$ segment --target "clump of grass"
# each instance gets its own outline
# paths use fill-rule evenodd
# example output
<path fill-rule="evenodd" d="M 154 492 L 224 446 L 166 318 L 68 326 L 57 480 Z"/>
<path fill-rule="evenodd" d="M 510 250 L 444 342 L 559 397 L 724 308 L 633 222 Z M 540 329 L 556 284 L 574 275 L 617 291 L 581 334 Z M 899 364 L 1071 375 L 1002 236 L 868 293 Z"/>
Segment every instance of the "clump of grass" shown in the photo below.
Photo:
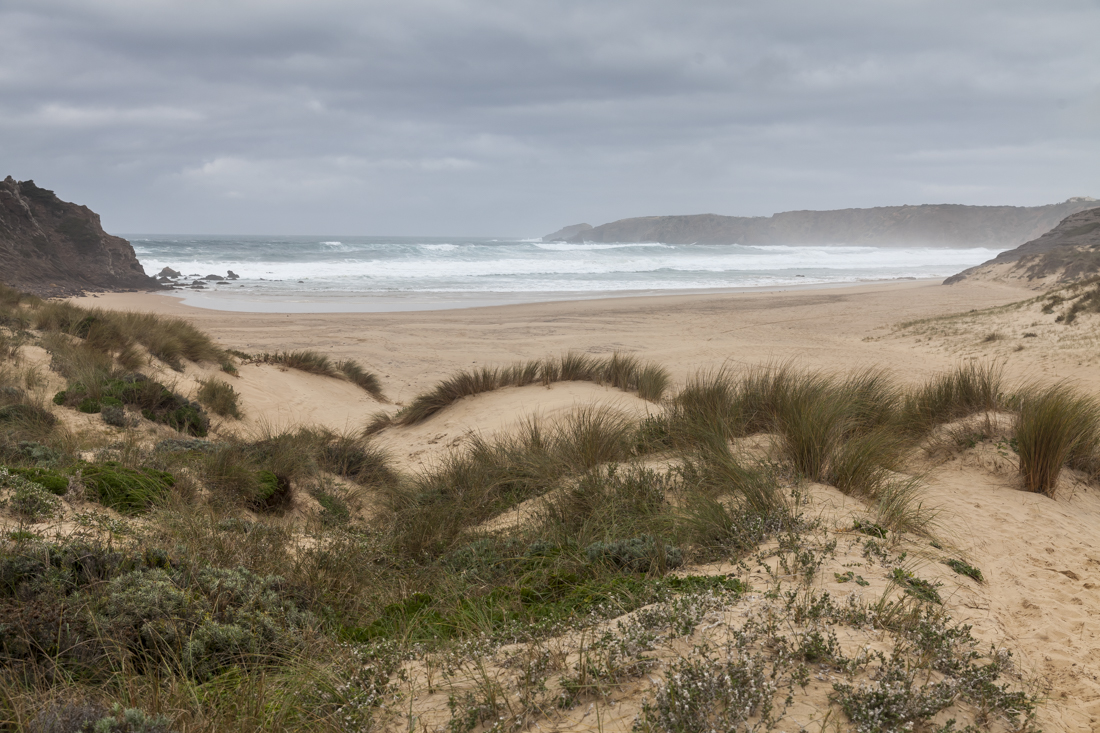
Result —
<path fill-rule="evenodd" d="M 570 352 L 560 357 L 515 364 L 504 368 L 490 367 L 461 371 L 437 384 L 433 389 L 414 398 L 412 402 L 392 416 L 380 414 L 374 418 L 366 430 L 371 434 L 391 425 L 412 425 L 422 422 L 462 398 L 512 386 L 524 386 L 538 382 L 546 385 L 563 381 L 589 381 L 635 392 L 644 399 L 655 401 L 661 400 L 669 382 L 669 376 L 661 366 L 643 363 L 635 357 L 616 353 L 605 359 Z"/>
<path fill-rule="evenodd" d="M 390 455 L 381 448 L 371 444 L 369 440 L 334 433 L 324 430 L 300 429 L 298 433 L 299 438 L 309 445 L 320 467 L 326 470 L 365 485 L 372 485 L 388 483 L 396 480 L 396 472 L 392 469 Z"/>
<path fill-rule="evenodd" d="M 332 361 L 325 355 L 313 350 L 294 350 L 296 351 L 265 353 L 256 357 L 255 361 L 283 366 L 287 368 L 314 374 L 331 377 L 340 377 L 341 373 Z"/>
<path fill-rule="evenodd" d="M 196 395 L 198 401 L 219 416 L 240 419 L 241 413 L 238 404 L 239 396 L 231 385 L 219 379 L 212 378 L 200 381 L 200 385 Z"/>
<path fill-rule="evenodd" d="M 135 469 L 126 467 L 115 461 L 93 464 L 85 463 L 79 465 L 80 479 L 83 484 L 96 498 L 100 503 L 124 514 L 135 514 L 146 510 L 165 499 L 169 490 L 176 482 L 172 474 L 150 468 Z"/>
<path fill-rule="evenodd" d="M 351 359 L 345 359 L 336 363 L 335 368 L 349 380 L 370 394 L 377 400 L 383 402 L 387 401 L 382 391 L 381 384 L 377 376 L 363 368 L 359 363 Z"/>
<path fill-rule="evenodd" d="M 912 391 L 906 398 L 903 413 L 905 427 L 916 434 L 924 435 L 938 425 L 981 412 L 995 411 L 1005 406 L 1006 398 L 1004 391 L 1003 365 L 972 362 L 946 373 L 937 375 L 921 386 Z"/>
<path fill-rule="evenodd" d="M 333 378 L 344 378 L 363 389 L 380 401 L 386 401 L 378 377 L 364 368 L 357 362 L 351 359 L 347 359 L 335 362 L 322 353 L 312 350 L 294 350 L 296 351 L 265 353 L 255 356 L 232 350 L 232 354 L 246 360 L 278 365 L 287 368 Z"/>
<path fill-rule="evenodd" d="M 1086 462 L 1089 456 L 1095 455 L 1100 445 L 1100 406 L 1094 398 L 1080 394 L 1066 383 L 1048 387 L 1034 387 L 1024 390 L 1020 396 L 1020 408 L 1016 421 L 1015 434 L 1020 470 L 1026 490 L 1053 497 L 1061 469 L 1070 461 Z"/>

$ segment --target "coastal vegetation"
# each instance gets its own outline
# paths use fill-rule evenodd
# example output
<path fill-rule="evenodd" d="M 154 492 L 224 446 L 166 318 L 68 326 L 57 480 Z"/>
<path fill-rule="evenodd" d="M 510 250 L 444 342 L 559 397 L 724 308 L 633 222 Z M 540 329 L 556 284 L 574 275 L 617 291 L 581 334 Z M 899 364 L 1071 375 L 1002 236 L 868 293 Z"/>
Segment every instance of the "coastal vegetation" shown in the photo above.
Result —
<path fill-rule="evenodd" d="M 919 458 L 949 445 L 964 452 L 970 424 L 1011 424 L 1005 444 L 1022 489 L 1060 500 L 1059 477 L 1100 478 L 1100 404 L 1068 383 L 1011 385 L 996 364 L 970 362 L 916 384 L 904 384 L 885 371 L 828 372 L 785 363 L 699 372 L 675 386 L 665 368 L 622 353 L 599 359 L 578 353 L 457 373 L 357 434 L 304 425 L 244 430 L 249 407 L 223 376 L 167 384 L 201 362 L 216 365 L 258 361 L 352 382 L 380 397 L 381 385 L 354 362 L 334 362 L 314 351 L 235 356 L 171 319 L 81 309 L 0 291 L 0 726 L 31 731 L 508 730 L 604 726 L 595 716 L 630 712 L 619 724 L 638 731 L 791 730 L 797 720 L 829 730 L 1028 730 L 1044 697 L 1007 650 L 989 646 L 951 615 L 956 592 L 993 582 L 940 533 Z M 635 392 L 655 409 L 638 421 L 606 407 L 582 405 L 554 419 L 528 417 L 496 435 L 476 435 L 414 471 L 379 446 L 468 397 L 507 387 L 535 387 L 575 379 Z M 109 409 L 121 410 L 122 424 L 86 429 Z M 24 355 L 40 347 L 49 355 L 43 367 L 29 365 Z M 50 380 L 64 380 L 65 389 L 50 395 Z"/>
<path fill-rule="evenodd" d="M 644 363 L 632 355 L 617 353 L 604 359 L 571 352 L 558 357 L 517 363 L 504 367 L 484 367 L 474 370 L 463 370 L 438 383 L 433 389 L 414 398 L 409 404 L 393 414 L 380 413 L 368 428 L 368 433 L 375 432 L 390 426 L 405 426 L 420 423 L 462 398 L 509 387 L 521 387 L 534 384 L 546 385 L 567 381 L 587 381 L 635 392 L 643 399 L 656 402 L 662 398 L 670 381 L 667 371 L 659 365 Z"/>

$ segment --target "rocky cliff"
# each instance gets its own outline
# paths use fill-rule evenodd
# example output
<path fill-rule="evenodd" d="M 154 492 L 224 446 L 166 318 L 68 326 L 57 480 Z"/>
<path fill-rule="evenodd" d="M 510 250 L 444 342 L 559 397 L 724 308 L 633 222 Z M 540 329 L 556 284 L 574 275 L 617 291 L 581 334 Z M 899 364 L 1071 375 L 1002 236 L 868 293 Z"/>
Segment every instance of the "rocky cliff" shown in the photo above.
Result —
<path fill-rule="evenodd" d="M 10 175 L 0 185 L 0 282 L 24 291 L 46 296 L 63 296 L 79 294 L 86 291 L 151 290 L 161 287 L 145 274 L 130 244 L 124 239 L 106 234 L 102 229 L 99 216 L 84 206 L 61 201 L 52 191 L 40 188 L 31 181 L 16 182 Z"/>
<path fill-rule="evenodd" d="M 542 242 L 549 242 L 566 241 L 594 228 L 586 223 L 579 223 L 581 224 L 569 225 L 555 232 L 542 237 Z"/>
<path fill-rule="evenodd" d="M 1059 204 L 1031 207 L 942 205 L 901 206 L 823 211 L 795 211 L 779 213 L 769 217 L 735 217 L 710 214 L 632 218 L 609 223 L 581 232 L 569 239 L 574 242 L 660 242 L 669 244 L 822 245 L 837 244 L 887 246 L 966 246 L 1011 247 L 1034 238 L 1054 227 L 1063 218 L 1078 211 L 1097 206 L 1098 202 L 1087 198 L 1075 198 Z"/>
<path fill-rule="evenodd" d="M 945 284 L 953 284 L 968 279 L 1029 281 L 1041 286 L 1072 281 L 1100 275 L 1100 207 L 1079 212 L 1068 216 L 1055 227 L 1042 235 L 977 266 L 946 279 Z"/>

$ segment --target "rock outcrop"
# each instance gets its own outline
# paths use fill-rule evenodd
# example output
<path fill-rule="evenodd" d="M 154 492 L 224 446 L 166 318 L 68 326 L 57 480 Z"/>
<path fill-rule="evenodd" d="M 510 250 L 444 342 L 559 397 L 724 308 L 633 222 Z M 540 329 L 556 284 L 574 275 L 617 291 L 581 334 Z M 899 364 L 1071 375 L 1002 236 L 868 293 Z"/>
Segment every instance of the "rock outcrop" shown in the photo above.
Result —
<path fill-rule="evenodd" d="M 151 290 L 162 288 L 154 278 L 147 276 L 138 261 L 131 245 L 124 239 L 107 234 L 102 229 L 99 216 L 86 207 L 62 201 L 51 191 L 36 186 L 33 181 L 16 182 L 10 175 L 0 185 L 0 282 L 24 291 L 44 296 L 68 296 L 90 291 Z"/>
<path fill-rule="evenodd" d="M 795 211 L 779 213 L 769 217 L 735 217 L 710 214 L 630 218 L 598 226 L 569 237 L 571 242 L 658 242 L 674 244 L 813 245 L 921 246 L 962 246 L 1011 247 L 1032 239 L 1047 231 L 1068 215 L 1099 205 L 1095 199 L 1075 198 L 1059 204 L 1034 207 L 943 205 L 902 206 L 824 211 Z"/>
<path fill-rule="evenodd" d="M 545 235 L 542 239 L 543 242 L 547 242 L 566 241 L 594 228 L 586 223 L 579 223 L 581 224 L 569 225 L 551 234 Z"/>
<path fill-rule="evenodd" d="M 1096 207 L 1070 215 L 1048 232 L 1011 250 L 1000 253 L 997 257 L 945 280 L 945 284 L 953 284 L 967 279 L 982 280 L 1006 280 L 1025 281 L 1045 287 L 1053 284 L 1069 282 L 1100 275 L 1100 207 Z M 1094 207 L 1100 202 L 1093 202 Z"/>

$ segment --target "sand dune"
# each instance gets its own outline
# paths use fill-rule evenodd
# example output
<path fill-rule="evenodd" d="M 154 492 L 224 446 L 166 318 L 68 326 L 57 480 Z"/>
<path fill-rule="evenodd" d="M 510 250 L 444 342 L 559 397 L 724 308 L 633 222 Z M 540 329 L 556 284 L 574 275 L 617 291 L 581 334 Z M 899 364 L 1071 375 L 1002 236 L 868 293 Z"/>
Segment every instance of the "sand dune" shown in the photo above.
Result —
<path fill-rule="evenodd" d="M 339 431 L 359 430 L 378 409 L 392 411 L 455 370 L 559 354 L 571 349 L 593 354 L 623 351 L 664 364 L 680 384 L 697 371 L 789 361 L 813 369 L 847 370 L 884 366 L 903 382 L 914 383 L 966 360 L 998 360 L 1010 381 L 1072 379 L 1092 393 L 1100 392 L 1095 345 L 1100 316 L 1089 316 L 1070 327 L 1047 323 L 1029 308 L 999 309 L 1035 293 L 1004 283 L 966 283 L 948 288 L 924 282 L 829 290 L 528 305 L 430 313 L 382 314 L 228 314 L 187 308 L 162 295 L 104 295 L 88 303 L 105 307 L 146 309 L 183 316 L 217 337 L 222 345 L 257 351 L 311 347 L 337 358 L 355 358 L 377 371 L 394 406 L 381 405 L 347 382 L 259 365 L 243 365 L 238 378 L 225 377 L 241 395 L 246 417 L 241 426 L 320 424 Z M 1017 664 L 1012 683 L 1047 696 L 1036 720 L 1047 732 L 1100 729 L 1100 490 L 1078 473 L 1064 471 L 1055 499 L 1022 491 L 1013 453 L 1006 447 L 1008 416 L 992 417 L 992 429 L 968 447 L 948 444 L 917 457 L 911 469 L 925 478 L 925 501 L 938 508 L 938 531 L 945 549 L 931 547 L 926 539 L 907 537 L 898 548 L 926 579 L 940 583 L 946 610 L 984 643 L 1012 650 Z M 661 409 L 630 394 L 588 383 L 567 382 L 500 390 L 462 399 L 416 427 L 388 428 L 374 438 L 406 469 L 423 469 L 474 435 L 492 437 L 531 414 L 551 421 L 581 406 L 609 407 L 638 419 Z M 853 517 L 865 516 L 867 506 L 827 486 L 809 486 L 810 506 L 841 539 L 835 555 L 822 566 L 816 583 L 839 598 L 854 591 L 870 598 L 889 589 L 888 571 L 860 554 L 861 535 L 849 535 Z M 547 714 L 539 723 L 540 730 L 628 730 L 652 682 L 643 677 L 600 703 Z M 447 693 L 416 688 L 419 671 L 410 668 L 410 709 L 427 728 L 448 722 Z M 789 712 L 788 724 L 820 725 L 817 706 L 826 699 L 831 683 L 813 681 Z M 942 564 L 947 557 L 963 558 L 984 572 L 981 585 Z M 490 671 L 511 680 L 507 648 L 494 657 Z M 857 634 L 841 641 L 853 648 L 880 644 L 878 636 Z M 838 579 L 851 568 L 866 578 L 867 587 L 856 589 Z M 731 572 L 731 567 L 719 565 L 691 568 L 695 574 Z M 736 612 L 744 615 L 767 599 L 753 595 Z M 735 622 L 718 614 L 713 621 L 715 633 Z M 690 653 L 688 639 L 662 653 Z M 188 370 L 186 380 L 216 374 L 211 370 Z M 522 506 L 499 521 L 524 521 Z"/>

